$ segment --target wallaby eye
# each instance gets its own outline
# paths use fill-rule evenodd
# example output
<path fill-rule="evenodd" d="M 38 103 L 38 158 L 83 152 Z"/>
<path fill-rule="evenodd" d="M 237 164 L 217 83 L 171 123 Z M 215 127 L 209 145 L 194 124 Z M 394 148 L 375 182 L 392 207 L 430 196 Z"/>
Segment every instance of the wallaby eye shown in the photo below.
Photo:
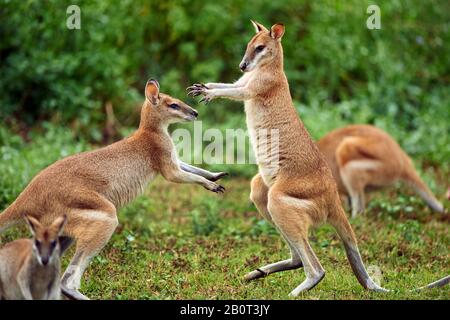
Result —
<path fill-rule="evenodd" d="M 41 243 L 39 240 L 35 240 L 35 245 L 37 249 L 40 249 Z"/>
<path fill-rule="evenodd" d="M 181 107 L 177 104 L 173 103 L 174 104 L 170 104 L 169 107 L 170 108 L 174 109 L 175 110 L 179 110 L 180 108 Z"/>
<path fill-rule="evenodd" d="M 265 47 L 264 45 L 260 45 L 256 47 L 255 51 L 257 52 L 261 52 Z"/>
<path fill-rule="evenodd" d="M 53 241 L 52 240 L 50 244 L 52 249 L 56 247 L 57 242 L 58 241 L 54 240 Z"/>

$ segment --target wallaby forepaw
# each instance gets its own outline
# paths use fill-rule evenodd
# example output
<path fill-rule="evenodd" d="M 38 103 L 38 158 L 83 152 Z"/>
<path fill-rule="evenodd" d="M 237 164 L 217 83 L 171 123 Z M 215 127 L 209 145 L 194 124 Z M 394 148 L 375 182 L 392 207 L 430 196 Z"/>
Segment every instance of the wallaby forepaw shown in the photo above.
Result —
<path fill-rule="evenodd" d="M 225 192 L 225 188 L 223 186 L 219 185 L 217 186 L 219 187 L 217 187 L 210 191 L 212 191 L 216 193 L 223 193 Z"/>
<path fill-rule="evenodd" d="M 208 89 L 204 84 L 200 83 L 196 83 L 186 89 L 188 91 L 187 94 L 194 97 L 198 96 L 205 93 L 206 90 Z"/>
<path fill-rule="evenodd" d="M 199 101 L 199 103 L 204 102 L 206 104 L 207 104 L 212 100 L 214 99 L 214 96 L 210 94 L 206 93 Z"/>
<path fill-rule="evenodd" d="M 219 172 L 221 173 L 216 174 L 210 179 L 208 180 L 212 181 L 216 181 L 226 176 L 228 176 L 228 173 L 224 172 Z"/>
<path fill-rule="evenodd" d="M 212 94 L 212 92 L 206 85 L 202 84 L 195 84 L 187 88 L 188 93 L 186 93 L 190 96 L 194 97 L 198 96 L 203 95 L 199 102 L 203 102 L 206 104 L 210 101 L 216 97 Z"/>

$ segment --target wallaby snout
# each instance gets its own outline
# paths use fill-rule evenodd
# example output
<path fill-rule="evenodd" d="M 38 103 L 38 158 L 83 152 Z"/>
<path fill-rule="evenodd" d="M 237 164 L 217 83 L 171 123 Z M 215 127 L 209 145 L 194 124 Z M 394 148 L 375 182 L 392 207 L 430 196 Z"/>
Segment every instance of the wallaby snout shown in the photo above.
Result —
<path fill-rule="evenodd" d="M 245 72 L 248 66 L 248 62 L 244 59 L 240 64 L 239 67 L 242 72 Z"/>

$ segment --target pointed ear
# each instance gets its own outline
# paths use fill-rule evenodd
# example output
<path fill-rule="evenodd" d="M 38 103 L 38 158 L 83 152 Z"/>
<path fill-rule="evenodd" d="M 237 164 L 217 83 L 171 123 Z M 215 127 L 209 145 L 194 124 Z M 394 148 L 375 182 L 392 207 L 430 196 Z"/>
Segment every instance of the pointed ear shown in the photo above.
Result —
<path fill-rule="evenodd" d="M 159 102 L 159 89 L 160 87 L 158 81 L 154 80 L 155 79 L 151 79 L 147 81 L 145 89 L 145 94 L 146 98 L 149 102 L 155 106 L 157 106 Z"/>
<path fill-rule="evenodd" d="M 58 240 L 60 244 L 60 256 L 62 256 L 67 249 L 73 244 L 74 240 L 73 238 L 65 236 L 60 236 L 59 235 Z"/>
<path fill-rule="evenodd" d="M 42 226 L 38 220 L 33 217 L 29 215 L 25 215 L 24 217 L 27 222 L 32 233 L 34 236 L 36 233 L 37 229 L 41 228 Z"/>
<path fill-rule="evenodd" d="M 66 215 L 62 215 L 55 219 L 51 225 L 51 228 L 55 230 L 59 236 L 60 235 L 61 235 L 67 220 L 67 216 Z"/>
<path fill-rule="evenodd" d="M 283 24 L 277 23 L 278 24 L 274 24 L 271 28 L 270 35 L 273 39 L 279 40 L 283 37 L 285 30 L 285 28 Z"/>
<path fill-rule="evenodd" d="M 254 27 L 255 28 L 255 32 L 258 33 L 261 31 L 268 31 L 267 28 L 266 28 L 261 24 L 255 21 L 251 20 L 250 20 Z"/>

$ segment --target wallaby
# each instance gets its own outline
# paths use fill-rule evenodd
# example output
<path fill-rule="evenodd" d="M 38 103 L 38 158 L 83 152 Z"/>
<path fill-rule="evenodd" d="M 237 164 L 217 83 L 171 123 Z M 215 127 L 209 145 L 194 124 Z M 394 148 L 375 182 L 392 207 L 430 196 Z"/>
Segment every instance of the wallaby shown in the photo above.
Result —
<path fill-rule="evenodd" d="M 344 199 L 350 195 L 350 201 L 352 209 L 352 218 L 365 210 L 365 190 L 387 186 L 399 181 L 405 182 L 413 187 L 431 209 L 443 213 L 444 209 L 442 204 L 438 201 L 416 172 L 412 160 L 388 134 L 380 129 L 370 125 L 351 125 L 346 127 L 333 130 L 318 141 L 318 146 L 330 167 L 337 184 L 338 190 Z"/>
<path fill-rule="evenodd" d="M 0 299 L 13 300 L 59 300 L 61 296 L 60 281 L 60 257 L 71 241 L 67 238 L 61 236 L 66 220 L 66 216 L 61 216 L 55 219 L 53 223 L 47 227 L 41 224 L 38 220 L 31 216 L 26 216 L 29 227 L 33 235 L 33 239 L 22 239 L 11 242 L 0 249 Z"/>
<path fill-rule="evenodd" d="M 82 276 L 91 259 L 105 246 L 118 224 L 117 210 L 142 193 L 146 185 L 159 173 L 167 180 L 179 183 L 196 183 L 213 192 L 219 193 L 224 192 L 224 188 L 215 182 L 227 173 L 214 173 L 185 164 L 178 159 L 175 147 L 168 132 L 169 123 L 192 121 L 197 118 L 198 112 L 181 101 L 160 92 L 159 83 L 155 80 L 148 80 L 145 89 L 146 99 L 142 107 L 139 129 L 129 137 L 100 149 L 71 156 L 57 162 L 40 172 L 17 198 L 0 216 L 0 229 L 5 228 L 20 220 L 21 214 L 31 214 L 40 221 L 52 219 L 57 212 L 67 212 L 67 224 L 64 230 L 64 234 L 76 239 L 76 252 L 62 278 L 61 286 L 63 294 L 72 299 L 87 299 L 79 290 Z"/>
<path fill-rule="evenodd" d="M 246 275 L 246 280 L 253 280 L 275 272 L 303 267 L 307 278 L 289 294 L 294 296 L 317 285 L 324 278 L 325 272 L 308 241 L 308 229 L 326 221 L 333 225 L 343 241 L 349 262 L 360 284 L 365 288 L 376 291 L 388 291 L 378 285 L 369 277 L 361 258 L 354 233 L 341 204 L 334 179 L 328 165 L 299 118 L 293 104 L 283 66 L 283 52 L 281 41 L 285 29 L 283 24 L 274 24 L 269 31 L 262 25 L 252 21 L 257 33 L 249 42 L 240 67 L 244 74 L 238 81 L 232 84 L 215 83 L 195 84 L 188 88 L 188 94 L 195 96 L 203 96 L 201 101 L 207 102 L 215 98 L 228 98 L 245 102 L 246 117 L 249 134 L 254 150 L 260 173 L 252 179 L 250 197 L 261 214 L 268 220 L 274 224 L 286 241 L 291 251 L 291 259 L 278 262 L 264 266 Z M 278 142 L 270 142 L 271 148 L 260 148 L 260 144 L 267 144 L 267 134 L 273 130 L 278 137 Z M 450 282 L 449 276 L 428 286 L 440 286 Z M 273 165 L 273 159 L 278 159 L 278 165 Z"/>

